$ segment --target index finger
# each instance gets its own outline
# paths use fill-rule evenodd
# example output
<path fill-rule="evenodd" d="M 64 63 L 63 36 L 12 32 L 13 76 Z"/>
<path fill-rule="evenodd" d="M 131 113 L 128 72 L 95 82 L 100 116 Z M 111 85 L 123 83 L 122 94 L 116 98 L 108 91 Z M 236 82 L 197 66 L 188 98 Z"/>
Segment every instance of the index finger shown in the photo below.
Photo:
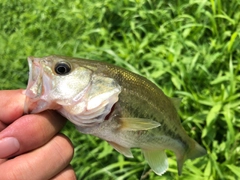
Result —
<path fill-rule="evenodd" d="M 18 118 L 22 116 L 23 114 L 24 105 L 25 99 L 25 95 L 23 94 L 23 90 L 19 89 L 20 90 L 1 90 L 0 93 L 0 122 L 7 124 L 10 124 Z"/>

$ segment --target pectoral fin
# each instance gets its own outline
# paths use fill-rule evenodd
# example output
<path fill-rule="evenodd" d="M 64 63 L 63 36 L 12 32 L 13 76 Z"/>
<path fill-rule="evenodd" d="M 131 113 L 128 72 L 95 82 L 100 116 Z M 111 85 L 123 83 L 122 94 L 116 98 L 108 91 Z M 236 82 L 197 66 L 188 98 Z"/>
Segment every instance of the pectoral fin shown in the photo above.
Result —
<path fill-rule="evenodd" d="M 120 118 L 121 124 L 121 130 L 137 131 L 140 130 L 147 130 L 155 128 L 160 126 L 160 123 L 157 122 L 152 120 L 139 118 Z"/>
<path fill-rule="evenodd" d="M 166 171 L 168 168 L 168 162 L 166 154 L 163 150 L 142 150 L 145 158 L 149 165 L 156 174 L 161 175 L 166 172 Z"/>
<path fill-rule="evenodd" d="M 130 148 L 128 148 L 121 146 L 120 145 L 113 142 L 108 141 L 109 144 L 117 151 L 125 156 L 129 158 L 133 158 L 132 152 L 131 152 Z"/>

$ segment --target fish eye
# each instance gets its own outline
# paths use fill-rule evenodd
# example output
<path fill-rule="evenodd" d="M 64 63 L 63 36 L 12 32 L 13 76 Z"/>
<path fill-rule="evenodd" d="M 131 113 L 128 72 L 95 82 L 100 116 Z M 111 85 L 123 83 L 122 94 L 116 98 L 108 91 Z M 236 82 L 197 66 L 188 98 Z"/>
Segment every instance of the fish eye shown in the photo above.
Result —
<path fill-rule="evenodd" d="M 55 68 L 55 72 L 59 75 L 65 75 L 69 73 L 71 69 L 70 63 L 69 65 L 67 62 L 60 62 L 56 64 Z"/>

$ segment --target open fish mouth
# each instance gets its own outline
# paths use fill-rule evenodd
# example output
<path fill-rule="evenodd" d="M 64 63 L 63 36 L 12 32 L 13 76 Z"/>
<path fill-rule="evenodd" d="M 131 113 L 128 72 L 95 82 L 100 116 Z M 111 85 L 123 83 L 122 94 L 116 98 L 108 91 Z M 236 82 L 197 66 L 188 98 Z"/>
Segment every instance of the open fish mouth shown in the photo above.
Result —
<path fill-rule="evenodd" d="M 25 93 L 26 97 L 24 107 L 24 112 L 25 114 L 32 113 L 32 110 L 37 106 L 37 102 L 42 93 L 42 76 L 41 78 L 42 70 L 39 60 L 33 57 L 29 57 L 28 59 L 29 71 L 29 75 L 28 84 Z"/>

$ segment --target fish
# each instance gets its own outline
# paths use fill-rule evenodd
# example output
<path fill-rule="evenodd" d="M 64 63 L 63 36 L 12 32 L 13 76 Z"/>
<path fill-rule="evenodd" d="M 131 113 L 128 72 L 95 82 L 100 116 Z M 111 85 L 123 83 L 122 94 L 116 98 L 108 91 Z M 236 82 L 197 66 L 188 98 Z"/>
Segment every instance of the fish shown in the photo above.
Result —
<path fill-rule="evenodd" d="M 85 134 L 90 134 L 100 138 L 106 141 L 117 151 L 127 157 L 134 158 L 130 148 L 140 148 L 146 161 L 154 172 L 158 175 L 164 174 L 168 168 L 168 160 L 165 150 L 171 150 L 176 156 L 178 170 L 178 174 L 181 175 L 184 162 L 188 159 L 193 159 L 203 156 L 207 153 L 205 149 L 187 134 L 182 125 L 177 111 L 181 101 L 180 99 L 167 97 L 160 88 L 148 79 L 123 68 L 106 62 L 61 56 L 53 55 L 44 57 L 28 57 L 29 71 L 29 77 L 27 87 L 25 91 L 26 98 L 25 102 L 24 111 L 26 114 L 35 113 L 39 113 L 46 110 L 55 110 L 74 124 L 77 130 Z"/>

